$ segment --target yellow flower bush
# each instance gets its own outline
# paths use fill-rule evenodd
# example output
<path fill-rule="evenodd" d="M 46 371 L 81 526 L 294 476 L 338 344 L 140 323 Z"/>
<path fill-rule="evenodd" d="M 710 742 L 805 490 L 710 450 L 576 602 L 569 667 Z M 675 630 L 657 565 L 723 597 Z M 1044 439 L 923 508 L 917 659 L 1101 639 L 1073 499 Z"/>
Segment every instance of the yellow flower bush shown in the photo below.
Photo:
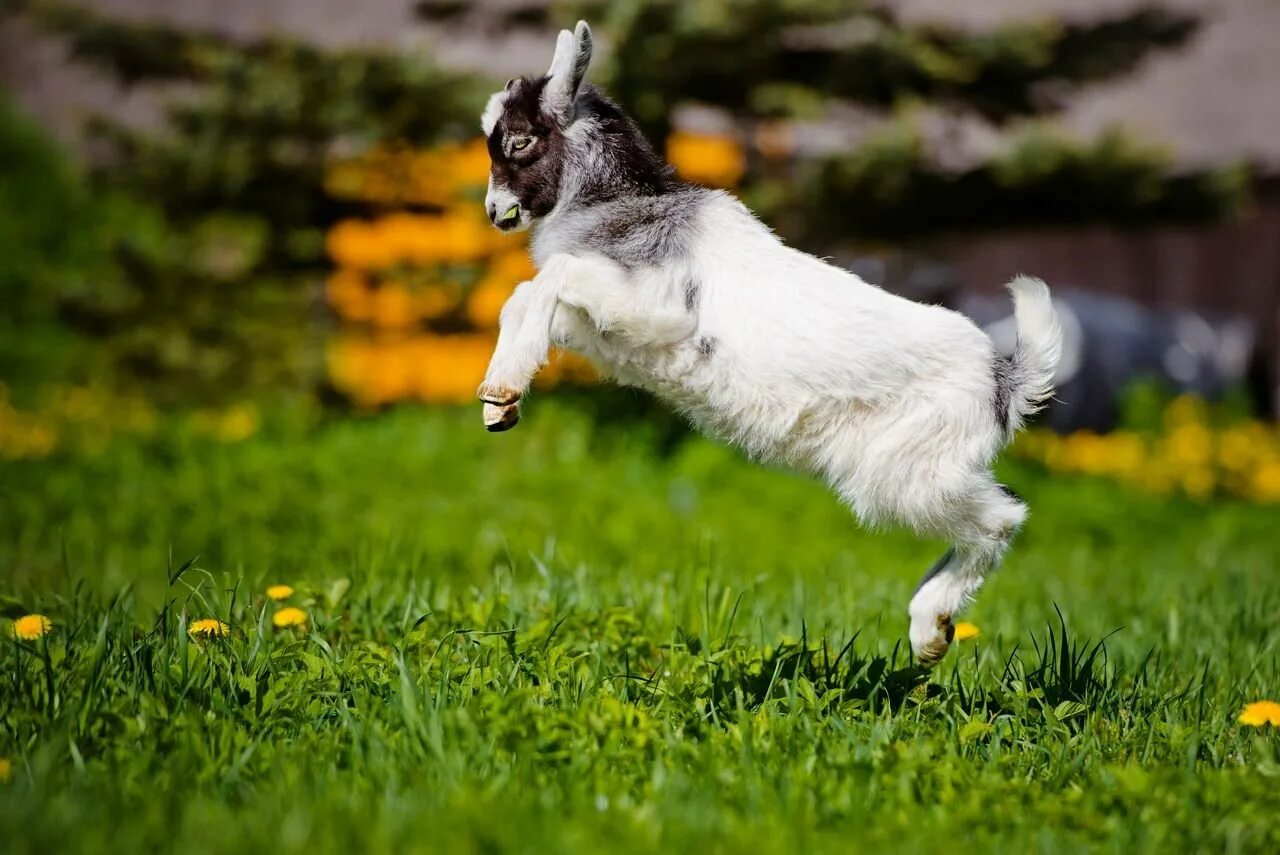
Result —
<path fill-rule="evenodd" d="M 980 635 L 980 629 L 976 624 L 969 622 L 961 621 L 954 624 L 954 641 L 965 641 L 976 637 Z"/>
<path fill-rule="evenodd" d="M 712 186 L 730 188 L 735 187 L 744 173 L 746 164 L 743 148 L 736 140 L 726 135 L 712 135 L 675 132 L 667 140 L 667 158 L 680 176 L 691 181 Z"/>
<path fill-rule="evenodd" d="M 225 637 L 230 634 L 230 626 L 216 619 L 207 618 L 193 621 L 188 625 L 188 634 L 194 638 L 206 638 Z"/>
<path fill-rule="evenodd" d="M 0 783 L 6 782 L 12 777 L 12 762 L 7 758 L 0 758 Z"/>
<path fill-rule="evenodd" d="M 492 353 L 501 309 L 517 285 L 535 275 L 524 238 L 498 233 L 486 220 L 481 205 L 490 168 L 485 140 L 477 139 L 424 151 L 405 145 L 385 145 L 360 156 L 333 161 L 324 180 L 327 193 L 337 198 L 359 201 L 383 212 L 370 218 L 343 220 L 330 227 L 325 244 L 335 268 L 325 283 L 325 299 L 343 325 L 326 350 L 327 376 L 334 387 L 360 406 L 377 407 L 404 400 L 463 403 L 472 401 Z M 685 178 L 718 186 L 733 186 L 746 169 L 742 147 L 729 137 L 677 133 L 669 141 L 669 157 Z M 556 354 L 538 378 L 539 385 L 594 382 L 597 376 L 586 361 L 574 355 Z"/>
<path fill-rule="evenodd" d="M 331 339 L 326 354 L 329 378 L 335 387 L 361 406 L 373 407 L 404 400 L 428 402 L 467 403 L 474 401 L 476 389 L 482 380 L 496 340 L 494 332 L 444 334 L 422 333 L 404 337 L 385 337 L 350 334 Z M 590 383 L 597 379 L 594 370 L 586 360 L 575 354 L 556 352 L 538 376 L 535 384 L 544 389 L 562 382 Z"/>
<path fill-rule="evenodd" d="M 492 230 L 479 205 L 488 176 L 488 156 L 483 139 L 422 152 L 403 146 L 384 147 L 332 166 L 325 185 L 331 194 L 391 208 L 409 205 L 437 209 L 430 213 L 391 210 L 370 220 L 345 220 L 334 225 L 327 236 L 328 253 L 337 267 L 326 283 L 326 299 L 345 326 L 326 348 L 327 373 L 333 386 L 359 405 L 375 407 L 399 401 L 460 402 L 473 400 L 494 345 L 499 310 L 518 282 L 534 274 L 522 241 Z"/>
<path fill-rule="evenodd" d="M 473 288 L 467 302 L 467 314 L 471 322 L 479 329 L 492 329 L 497 327 L 501 309 L 518 284 L 535 276 L 536 272 L 528 253 L 523 247 L 505 252 L 493 258 L 486 273 Z"/>
<path fill-rule="evenodd" d="M 1033 460 L 1056 472 L 1085 474 L 1112 479 L 1160 495 L 1179 494 L 1202 500 L 1216 495 L 1233 496 L 1260 502 L 1280 502 L 1280 429 L 1258 421 L 1244 421 L 1224 426 L 1214 426 L 1208 406 L 1196 397 L 1184 395 L 1172 401 L 1165 409 L 1161 430 L 1154 432 L 1119 430 L 1103 435 L 1082 431 L 1062 437 L 1042 428 L 1026 432 L 1013 447 L 1015 455 Z"/>
<path fill-rule="evenodd" d="M 485 184 L 490 166 L 485 139 L 479 138 L 460 144 L 447 144 L 425 152 L 404 144 L 382 146 L 359 157 L 340 159 L 330 165 L 325 178 L 325 189 L 331 196 L 400 207 L 410 205 L 444 207 L 467 188 Z"/>
<path fill-rule="evenodd" d="M 52 630 L 54 624 L 47 616 L 39 614 L 29 614 L 14 620 L 12 630 L 16 638 L 26 641 L 36 641 Z"/>
<path fill-rule="evenodd" d="M 307 620 L 307 615 L 302 609 L 294 607 L 288 607 L 278 610 L 273 616 L 272 621 L 274 626 L 278 628 L 305 627 Z"/>
<path fill-rule="evenodd" d="M 351 219 L 336 223 L 328 233 L 326 245 L 330 257 L 340 266 L 360 270 L 379 270 L 400 264 L 417 265 L 475 262 L 508 245 L 508 239 L 490 227 L 477 206 L 475 213 L 451 212 L 439 214 L 392 213 L 370 221 Z"/>

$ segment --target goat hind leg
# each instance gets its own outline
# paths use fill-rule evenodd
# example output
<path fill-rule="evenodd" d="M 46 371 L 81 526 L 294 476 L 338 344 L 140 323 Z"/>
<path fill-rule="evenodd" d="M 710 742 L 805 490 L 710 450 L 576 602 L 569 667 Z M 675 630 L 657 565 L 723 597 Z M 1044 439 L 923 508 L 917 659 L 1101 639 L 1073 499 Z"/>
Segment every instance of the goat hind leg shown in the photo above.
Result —
<path fill-rule="evenodd" d="M 962 510 L 952 533 L 953 546 L 923 577 L 910 603 L 910 639 L 913 655 L 923 665 L 930 668 L 945 655 L 954 637 L 953 616 L 969 603 L 981 586 L 987 574 L 998 565 L 1009 543 L 1026 516 L 1026 506 L 997 484 L 991 483 L 977 493 Z"/>

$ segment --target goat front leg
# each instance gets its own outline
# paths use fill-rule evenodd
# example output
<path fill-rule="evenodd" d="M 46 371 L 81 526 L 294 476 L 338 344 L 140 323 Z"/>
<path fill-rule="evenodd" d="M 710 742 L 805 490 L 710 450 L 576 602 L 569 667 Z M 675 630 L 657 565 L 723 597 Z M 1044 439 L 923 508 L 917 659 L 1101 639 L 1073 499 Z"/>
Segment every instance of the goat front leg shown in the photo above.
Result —
<path fill-rule="evenodd" d="M 617 333 L 636 346 L 670 345 L 690 336 L 696 327 L 696 317 L 683 298 L 637 288 L 623 268 L 605 258 L 553 254 L 534 280 L 521 284 L 501 311 L 498 344 L 478 396 L 485 402 L 484 421 L 490 431 L 502 431 L 514 426 L 519 418 L 518 403 L 536 373 L 548 358 L 557 316 L 566 330 L 576 326 L 568 317 L 568 313 L 578 309 L 600 331 Z"/>
<path fill-rule="evenodd" d="M 486 428 L 492 431 L 506 431 L 519 421 L 519 402 L 537 371 L 547 360 L 558 307 L 562 327 L 574 308 L 561 302 L 562 294 L 568 290 L 566 283 L 583 273 L 572 256 L 560 254 L 553 257 L 534 279 L 519 284 L 500 313 L 498 340 L 484 379 L 476 394 L 484 402 L 483 417 Z"/>
<path fill-rule="evenodd" d="M 483 420 L 487 429 L 494 432 L 505 431 L 515 426 L 519 419 L 519 402 L 538 370 L 546 360 L 550 347 L 550 328 L 558 300 L 554 289 L 537 278 L 519 284 L 502 309 L 499 320 L 499 333 L 493 356 L 477 394 L 483 404 Z"/>

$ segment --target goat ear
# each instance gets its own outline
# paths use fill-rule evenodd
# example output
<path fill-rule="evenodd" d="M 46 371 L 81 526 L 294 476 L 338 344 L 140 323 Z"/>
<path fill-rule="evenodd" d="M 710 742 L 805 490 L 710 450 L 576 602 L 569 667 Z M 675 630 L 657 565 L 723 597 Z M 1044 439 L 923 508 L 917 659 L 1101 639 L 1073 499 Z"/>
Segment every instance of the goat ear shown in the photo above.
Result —
<path fill-rule="evenodd" d="M 563 30 L 559 33 L 556 49 L 548 74 L 549 78 L 542 96 L 544 110 L 559 120 L 563 126 L 573 121 L 573 104 L 589 65 L 592 53 L 592 38 L 590 29 L 585 21 L 579 21 L 574 32 Z"/>

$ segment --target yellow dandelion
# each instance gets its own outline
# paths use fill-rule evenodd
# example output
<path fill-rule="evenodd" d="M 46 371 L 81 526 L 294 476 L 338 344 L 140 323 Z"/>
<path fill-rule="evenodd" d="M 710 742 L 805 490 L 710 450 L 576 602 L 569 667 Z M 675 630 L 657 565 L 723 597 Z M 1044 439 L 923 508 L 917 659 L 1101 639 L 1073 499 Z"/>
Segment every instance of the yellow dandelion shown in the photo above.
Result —
<path fill-rule="evenodd" d="M 53 623 L 48 617 L 40 614 L 29 614 L 15 620 L 13 624 L 13 633 L 16 638 L 27 641 L 35 641 L 53 629 Z"/>
<path fill-rule="evenodd" d="M 7 758 L 0 758 L 0 783 L 8 781 L 12 774 L 12 762 Z"/>
<path fill-rule="evenodd" d="M 302 609 L 294 607 L 287 607 L 281 609 L 274 614 L 273 619 L 273 625 L 280 628 L 293 627 L 302 627 L 306 625 L 307 621 L 307 615 Z"/>
<path fill-rule="evenodd" d="M 1269 723 L 1274 726 L 1280 727 L 1280 703 L 1268 700 L 1261 700 L 1246 705 L 1239 716 L 1238 721 L 1243 724 L 1255 727 L 1259 727 Z"/>
<path fill-rule="evenodd" d="M 207 618 L 194 621 L 188 626 L 188 632 L 192 637 L 199 638 L 224 637 L 230 635 L 230 626 L 216 619 Z"/>
<path fill-rule="evenodd" d="M 954 625 L 954 641 L 963 641 L 980 636 L 980 628 L 974 623 L 961 621 Z"/>
<path fill-rule="evenodd" d="M 266 590 L 267 597 L 276 601 L 280 601 L 290 598 L 294 593 L 294 588 L 286 584 L 277 584 L 269 586 Z"/>

